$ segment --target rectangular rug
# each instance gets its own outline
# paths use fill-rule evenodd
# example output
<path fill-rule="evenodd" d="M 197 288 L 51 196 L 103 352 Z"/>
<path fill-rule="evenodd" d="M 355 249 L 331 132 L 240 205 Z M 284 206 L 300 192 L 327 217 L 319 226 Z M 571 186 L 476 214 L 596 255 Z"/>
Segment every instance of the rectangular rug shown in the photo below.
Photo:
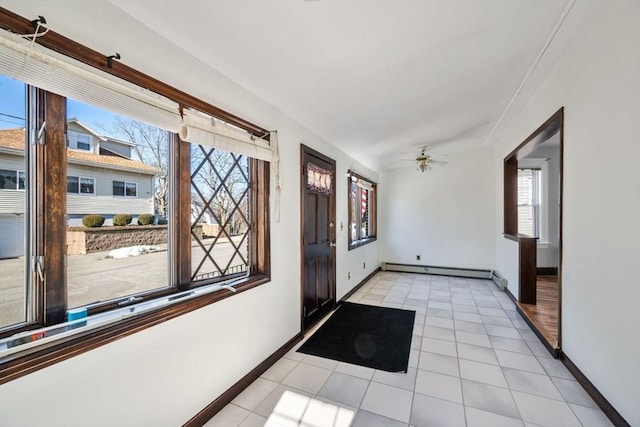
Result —
<path fill-rule="evenodd" d="M 407 372 L 415 312 L 414 311 L 374 306 L 345 302 L 340 305 L 333 314 L 298 350 L 299 352 L 390 372 Z"/>

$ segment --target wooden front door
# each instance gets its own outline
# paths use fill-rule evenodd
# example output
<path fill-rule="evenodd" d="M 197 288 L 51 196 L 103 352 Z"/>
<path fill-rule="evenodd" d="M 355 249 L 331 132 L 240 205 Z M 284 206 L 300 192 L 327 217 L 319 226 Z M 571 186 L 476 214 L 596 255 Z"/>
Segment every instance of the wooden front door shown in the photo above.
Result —
<path fill-rule="evenodd" d="M 335 307 L 335 161 L 303 145 L 301 149 L 301 160 L 302 176 L 301 195 L 302 271 L 301 275 L 302 287 L 302 325 L 303 331 L 309 328 Z"/>

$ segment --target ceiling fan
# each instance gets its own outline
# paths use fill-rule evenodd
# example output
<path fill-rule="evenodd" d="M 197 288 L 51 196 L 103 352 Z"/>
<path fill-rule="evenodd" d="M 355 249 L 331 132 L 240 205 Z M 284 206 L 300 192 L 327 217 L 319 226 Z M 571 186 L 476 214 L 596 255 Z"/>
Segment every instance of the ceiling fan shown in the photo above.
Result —
<path fill-rule="evenodd" d="M 417 170 L 424 172 L 431 169 L 433 165 L 446 165 L 447 163 L 446 161 L 434 160 L 426 153 L 428 146 L 422 147 L 419 155 L 414 159 L 402 159 L 415 162 Z"/>

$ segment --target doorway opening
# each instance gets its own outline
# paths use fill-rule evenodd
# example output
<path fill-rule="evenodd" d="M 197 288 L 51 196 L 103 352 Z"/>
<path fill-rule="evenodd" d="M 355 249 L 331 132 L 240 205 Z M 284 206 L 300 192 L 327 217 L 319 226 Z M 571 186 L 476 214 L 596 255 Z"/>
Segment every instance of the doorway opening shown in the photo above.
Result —
<path fill-rule="evenodd" d="M 504 160 L 505 237 L 519 243 L 519 291 L 517 308 L 552 353 L 557 357 L 561 343 L 561 269 L 562 247 L 562 164 L 563 142 L 563 109 L 560 109 L 511 153 Z"/>

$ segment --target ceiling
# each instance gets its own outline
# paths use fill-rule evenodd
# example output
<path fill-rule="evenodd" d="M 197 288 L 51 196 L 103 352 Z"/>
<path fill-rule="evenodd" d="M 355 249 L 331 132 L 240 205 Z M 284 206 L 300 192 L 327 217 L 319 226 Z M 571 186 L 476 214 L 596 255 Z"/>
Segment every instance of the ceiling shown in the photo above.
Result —
<path fill-rule="evenodd" d="M 571 0 L 519 0 L 337 1 L 249 0 L 243 1 L 95 0 L 82 2 L 70 0 L 0 0 L 0 5 L 30 19 L 43 14 L 53 30 L 101 52 L 121 52 L 124 63 L 189 92 L 190 76 L 168 75 L 167 65 L 176 60 L 188 63 L 193 76 L 221 74 L 370 167 L 377 169 L 396 166 L 395 160 L 416 155 L 424 144 L 432 147 L 432 154 L 446 154 L 468 146 L 483 146 L 549 38 Z M 192 93 L 206 100 L 206 93 Z M 242 116 L 243 112 L 229 111 Z"/>

